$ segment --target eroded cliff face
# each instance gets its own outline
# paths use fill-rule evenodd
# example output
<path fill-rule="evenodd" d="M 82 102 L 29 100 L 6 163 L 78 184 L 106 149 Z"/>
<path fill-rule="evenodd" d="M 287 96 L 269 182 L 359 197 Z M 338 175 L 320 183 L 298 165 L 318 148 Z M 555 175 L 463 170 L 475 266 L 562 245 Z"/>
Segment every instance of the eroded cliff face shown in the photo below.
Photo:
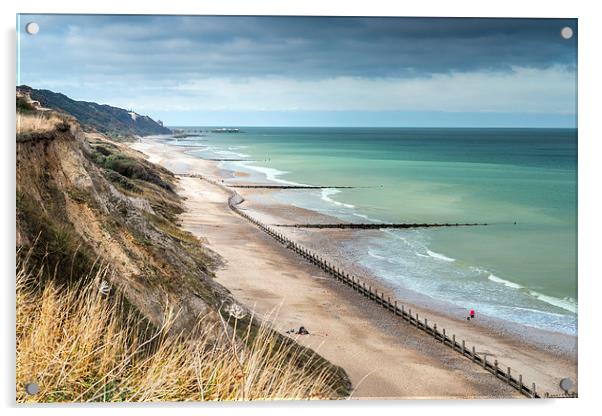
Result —
<path fill-rule="evenodd" d="M 34 261 L 44 262 L 56 278 L 67 280 L 86 274 L 95 267 L 108 267 L 107 279 L 114 288 L 124 293 L 132 304 L 155 324 L 159 325 L 168 306 L 178 312 L 178 329 L 192 328 L 201 317 L 210 321 L 217 320 L 216 310 L 224 302 L 232 302 L 226 289 L 213 282 L 210 269 L 220 258 L 205 248 L 196 238 L 178 228 L 176 218 L 181 209 L 180 199 L 174 191 L 176 180 L 171 173 L 147 162 L 141 155 L 99 134 L 83 133 L 75 121 L 69 120 L 49 131 L 18 135 L 17 141 L 17 246 L 34 247 Z"/>
<path fill-rule="evenodd" d="M 17 94 L 29 97 L 31 102 L 38 108 L 52 109 L 75 117 L 86 131 L 96 131 L 118 138 L 124 139 L 129 136 L 144 135 L 170 134 L 171 130 L 163 126 L 161 122 L 156 121 L 147 116 L 138 114 L 134 112 L 112 106 L 99 104 L 94 102 L 76 101 L 62 94 L 48 90 L 38 89 L 23 85 L 17 88 Z"/>
<path fill-rule="evenodd" d="M 219 256 L 207 249 L 199 239 L 178 227 L 178 216 L 182 211 L 181 199 L 176 193 L 177 179 L 170 171 L 146 161 L 142 154 L 99 133 L 84 132 L 75 119 L 61 114 L 41 114 L 53 122 L 32 123 L 32 131 L 18 130 L 16 141 L 17 245 L 18 255 L 29 255 L 29 262 L 44 266 L 46 278 L 72 283 L 85 278 L 99 270 L 105 270 L 111 293 L 120 293 L 142 318 L 158 328 L 164 322 L 167 313 L 172 313 L 171 332 L 195 334 L 195 330 L 211 328 L 217 335 L 225 330 L 251 341 L 259 331 L 260 322 L 247 310 L 234 326 L 226 311 L 241 308 L 227 290 L 213 280 L 213 270 L 221 263 Z M 293 345 L 300 355 L 295 360 L 296 365 L 323 368 L 332 374 L 337 395 L 346 396 L 352 387 L 344 370 L 330 363 L 310 349 L 298 345 L 291 339 L 272 331 L 275 351 L 282 345 Z M 39 110 L 26 107 L 26 117 L 40 117 Z"/>

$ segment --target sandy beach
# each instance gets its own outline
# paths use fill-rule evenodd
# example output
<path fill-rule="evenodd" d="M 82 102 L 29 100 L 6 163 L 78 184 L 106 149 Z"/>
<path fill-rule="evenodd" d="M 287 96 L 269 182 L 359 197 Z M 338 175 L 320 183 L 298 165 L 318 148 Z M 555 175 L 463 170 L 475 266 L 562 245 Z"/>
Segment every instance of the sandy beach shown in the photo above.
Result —
<path fill-rule="evenodd" d="M 347 371 L 354 385 L 354 398 L 521 398 L 518 392 L 472 362 L 458 354 L 339 283 L 232 211 L 227 204 L 229 194 L 220 187 L 198 178 L 181 176 L 178 191 L 185 199 L 186 212 L 181 215 L 182 226 L 200 238 L 224 259 L 224 265 L 216 271 L 217 281 L 231 291 L 237 300 L 271 323 L 281 333 L 304 326 L 311 334 L 302 336 L 292 335 L 302 344 L 313 348 L 326 358 Z M 560 394 L 559 381 L 566 376 L 576 381 L 576 347 L 574 337 L 528 329 L 530 337 L 491 318 L 467 322 L 463 311 L 444 305 L 433 305 L 417 294 L 407 293 L 402 302 L 421 315 L 476 347 L 478 352 L 513 369 L 513 374 L 522 374 L 525 383 L 536 383 L 538 393 Z M 216 163 L 188 155 L 185 148 L 167 145 L 160 140 L 147 138 L 131 146 L 145 154 L 151 162 L 159 164 L 177 174 L 200 174 L 222 180 Z M 322 214 L 274 202 L 269 191 L 257 189 L 238 189 L 245 198 L 244 210 L 266 223 L 281 224 L 303 221 L 328 221 Z M 345 264 L 345 257 L 353 254 L 340 251 L 338 242 L 359 238 L 354 230 L 305 230 L 282 227 L 282 232 L 340 264 Z M 350 272 L 360 275 L 381 291 L 391 292 L 385 283 L 374 278 L 368 271 L 355 266 Z"/>

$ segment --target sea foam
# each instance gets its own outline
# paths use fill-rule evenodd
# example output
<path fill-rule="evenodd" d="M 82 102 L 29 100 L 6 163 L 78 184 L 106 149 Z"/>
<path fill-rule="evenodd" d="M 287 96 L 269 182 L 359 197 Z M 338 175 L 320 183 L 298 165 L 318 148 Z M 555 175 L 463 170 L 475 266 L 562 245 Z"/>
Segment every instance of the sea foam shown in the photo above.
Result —
<path fill-rule="evenodd" d="M 524 287 L 518 284 L 498 277 L 492 274 L 489 274 L 488 279 L 493 282 L 498 283 L 510 288 L 519 289 L 523 288 Z"/>
<path fill-rule="evenodd" d="M 268 181 L 276 182 L 282 184 L 286 185 L 303 186 L 308 186 L 308 185 L 291 181 L 289 181 L 279 177 L 290 172 L 283 171 L 273 168 L 253 165 L 248 162 L 244 161 L 242 162 L 234 162 L 235 165 L 249 169 L 260 173 L 264 175 Z"/>
<path fill-rule="evenodd" d="M 328 188 L 326 188 L 322 190 L 321 195 L 322 200 L 338 206 L 340 206 L 351 209 L 355 208 L 355 206 L 351 204 L 348 204 L 337 201 L 329 197 L 333 195 L 340 193 L 340 191 L 336 189 Z"/>
<path fill-rule="evenodd" d="M 528 290 L 528 294 L 538 300 L 548 304 L 565 310 L 573 313 L 577 313 L 577 305 L 573 298 L 566 298 L 562 299 L 557 297 L 546 295 L 532 290 Z M 498 277 L 492 274 L 489 274 L 488 279 L 493 282 L 501 284 L 509 288 L 516 289 L 523 289 L 524 286 Z"/>
<path fill-rule="evenodd" d="M 570 298 L 563 298 L 563 299 L 547 295 L 542 294 L 538 292 L 530 290 L 529 293 L 532 296 L 541 301 L 562 309 L 566 310 L 573 313 L 577 313 L 577 304 L 574 299 Z"/>
<path fill-rule="evenodd" d="M 434 252 L 430 250 L 427 250 L 427 253 L 430 257 L 435 258 L 439 260 L 450 262 L 452 262 L 456 261 L 456 259 L 449 257 L 446 256 L 442 254 Z"/>

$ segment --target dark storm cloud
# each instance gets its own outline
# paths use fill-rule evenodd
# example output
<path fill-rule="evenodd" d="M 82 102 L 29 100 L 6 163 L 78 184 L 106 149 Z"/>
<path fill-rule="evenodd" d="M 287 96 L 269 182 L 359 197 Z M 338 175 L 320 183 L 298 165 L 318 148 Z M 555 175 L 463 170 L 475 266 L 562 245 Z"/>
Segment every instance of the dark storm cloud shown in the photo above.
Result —
<path fill-rule="evenodd" d="M 40 23 L 40 34 L 36 36 L 22 36 L 21 51 L 23 58 L 22 71 L 26 78 L 53 79 L 68 75 L 76 79 L 104 79 L 118 74 L 125 77 L 152 79 L 157 78 L 176 83 L 190 77 L 235 77 L 280 76 L 299 79 L 316 79 L 342 76 L 365 77 L 418 77 L 451 72 L 484 71 L 505 71 L 515 66 L 541 68 L 559 65 L 574 67 L 576 63 L 576 37 L 567 41 L 560 37 L 560 28 L 570 25 L 576 33 L 576 19 L 497 19 L 270 17 L 118 16 L 52 15 L 48 16 L 22 16 L 21 27 L 32 19 Z"/>

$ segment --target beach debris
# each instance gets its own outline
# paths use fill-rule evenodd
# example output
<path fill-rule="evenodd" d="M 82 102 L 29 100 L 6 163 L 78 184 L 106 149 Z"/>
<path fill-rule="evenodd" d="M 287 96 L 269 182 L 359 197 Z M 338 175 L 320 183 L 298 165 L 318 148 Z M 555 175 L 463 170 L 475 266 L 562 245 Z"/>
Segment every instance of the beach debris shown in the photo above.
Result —
<path fill-rule="evenodd" d="M 298 330 L 297 330 L 294 328 L 290 329 L 285 332 L 288 334 L 308 335 L 309 335 L 309 331 L 303 326 L 300 326 Z"/>

